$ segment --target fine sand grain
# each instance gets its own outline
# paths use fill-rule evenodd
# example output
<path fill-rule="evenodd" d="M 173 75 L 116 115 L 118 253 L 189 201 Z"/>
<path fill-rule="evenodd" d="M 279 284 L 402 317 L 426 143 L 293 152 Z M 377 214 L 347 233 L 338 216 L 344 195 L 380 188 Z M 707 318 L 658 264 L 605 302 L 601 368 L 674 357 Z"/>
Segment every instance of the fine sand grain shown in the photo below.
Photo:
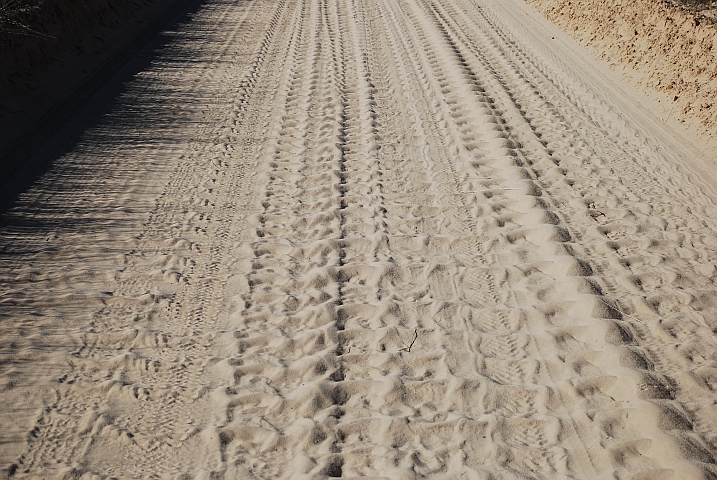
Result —
<path fill-rule="evenodd" d="M 717 212 L 711 160 L 640 108 L 631 90 L 616 83 L 577 46 L 519 0 L 206 0 L 189 19 L 164 34 L 169 39 L 74 146 L 59 151 L 51 169 L 17 200 L 0 229 L 0 459 L 5 475 L 24 478 L 437 479 L 704 479 L 717 477 L 717 292 Z"/>

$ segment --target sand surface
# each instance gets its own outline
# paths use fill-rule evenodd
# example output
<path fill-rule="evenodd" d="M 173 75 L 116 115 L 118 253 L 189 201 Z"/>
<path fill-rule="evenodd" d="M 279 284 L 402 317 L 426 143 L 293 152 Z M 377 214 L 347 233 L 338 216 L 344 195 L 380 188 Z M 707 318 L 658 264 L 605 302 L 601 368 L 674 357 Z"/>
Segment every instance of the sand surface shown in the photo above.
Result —
<path fill-rule="evenodd" d="M 0 462 L 6 476 L 25 478 L 319 479 L 323 478 L 446 479 L 696 479 L 717 477 L 717 292 L 717 212 L 713 161 L 639 106 L 640 98 L 520 0 L 253 0 L 209 0 L 167 33 L 144 66 L 71 147 L 58 147 L 52 167 L 7 211 L 0 232 Z"/>

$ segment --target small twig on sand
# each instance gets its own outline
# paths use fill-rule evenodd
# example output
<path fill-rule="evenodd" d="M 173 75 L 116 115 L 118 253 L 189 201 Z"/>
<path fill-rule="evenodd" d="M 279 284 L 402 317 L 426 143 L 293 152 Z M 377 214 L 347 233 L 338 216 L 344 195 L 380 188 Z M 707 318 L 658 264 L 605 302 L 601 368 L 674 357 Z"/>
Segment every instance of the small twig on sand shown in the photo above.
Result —
<path fill-rule="evenodd" d="M 669 112 L 667 117 L 665 121 L 665 123 L 669 120 L 674 109 L 674 107 L 672 107 Z"/>
<path fill-rule="evenodd" d="M 403 348 L 398 351 L 406 351 L 410 353 L 413 346 L 418 336 L 417 329 L 415 329 L 414 332 L 414 337 L 410 344 L 407 348 Z"/>
<path fill-rule="evenodd" d="M 599 300 L 607 306 L 607 307 L 615 310 L 622 315 L 643 324 L 643 325 L 647 325 L 645 322 L 639 319 L 620 310 L 620 309 L 613 305 L 611 305 L 605 301 L 601 298 L 598 297 Z"/>

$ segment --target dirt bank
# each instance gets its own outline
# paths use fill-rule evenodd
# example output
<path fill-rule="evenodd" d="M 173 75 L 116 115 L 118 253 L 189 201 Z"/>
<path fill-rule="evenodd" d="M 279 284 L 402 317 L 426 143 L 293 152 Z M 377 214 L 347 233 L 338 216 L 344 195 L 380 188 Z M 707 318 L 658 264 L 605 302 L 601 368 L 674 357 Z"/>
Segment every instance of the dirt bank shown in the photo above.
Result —
<path fill-rule="evenodd" d="M 4 92 L 27 88 L 32 81 L 34 75 L 56 63 L 68 52 L 81 54 L 90 47 L 87 40 L 101 41 L 108 30 L 119 28 L 145 9 L 153 0 L 49 0 L 45 1 L 15 2 L 15 7 L 6 5 L 14 2 L 5 2 L 4 11 L 0 12 L 0 63 L 3 67 L 0 71 L 0 91 Z"/>
<path fill-rule="evenodd" d="M 61 141 L 68 149 L 77 142 L 86 127 L 93 124 L 122 91 L 123 85 L 152 60 L 152 49 L 160 48 L 166 40 L 160 33 L 189 14 L 202 0 L 99 0 L 95 2 L 76 0 L 64 2 L 32 0 L 34 8 L 16 10 L 14 16 L 10 16 L 0 0 L 0 124 L 0 211 L 35 178 L 43 174 L 56 158 L 57 145 L 52 142 Z M 70 115 L 75 115 L 75 122 L 70 122 Z"/>
<path fill-rule="evenodd" d="M 711 137 L 717 136 L 717 26 L 704 17 L 658 0 L 642 0 L 637 2 L 626 0 L 616 0 L 609 2 L 597 0 L 525 0 L 531 5 L 583 44 L 592 47 L 604 60 L 623 63 L 640 73 L 639 84 L 663 93 L 666 101 L 674 103 L 672 116 L 683 123 L 698 123 L 703 132 Z"/>

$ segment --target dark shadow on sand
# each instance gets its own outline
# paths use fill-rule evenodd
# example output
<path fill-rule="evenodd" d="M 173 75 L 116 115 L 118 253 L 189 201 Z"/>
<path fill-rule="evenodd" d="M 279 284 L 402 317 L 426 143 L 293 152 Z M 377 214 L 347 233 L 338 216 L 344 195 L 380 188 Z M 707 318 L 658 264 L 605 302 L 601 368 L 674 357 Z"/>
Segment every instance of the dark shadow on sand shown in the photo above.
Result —
<path fill-rule="evenodd" d="M 76 147 L 84 132 L 98 125 L 104 116 L 114 108 L 128 83 L 132 81 L 136 74 L 144 70 L 161 55 L 172 39 L 170 32 L 191 20 L 191 16 L 199 10 L 205 0 L 176 0 L 158 17 L 139 32 L 131 42 L 113 55 L 81 82 L 60 102 L 31 127 L 7 145 L 0 146 L 0 226 L 7 223 L 6 215 L 16 202 L 19 196 L 52 167 L 54 162 Z"/>

